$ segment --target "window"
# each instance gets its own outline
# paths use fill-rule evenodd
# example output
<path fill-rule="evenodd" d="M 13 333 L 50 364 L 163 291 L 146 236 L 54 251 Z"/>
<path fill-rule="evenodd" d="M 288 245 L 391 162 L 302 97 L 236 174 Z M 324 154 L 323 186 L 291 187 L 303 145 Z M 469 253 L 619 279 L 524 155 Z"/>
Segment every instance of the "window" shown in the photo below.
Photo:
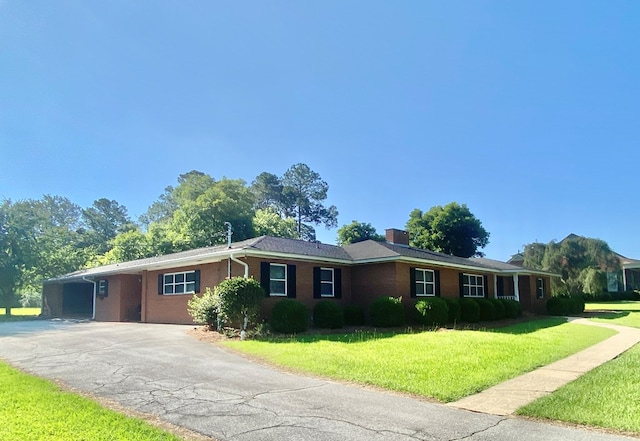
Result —
<path fill-rule="evenodd" d="M 191 294 L 196 292 L 196 271 L 190 271 L 186 272 L 182 272 L 165 274 L 163 276 L 163 294 Z"/>
<path fill-rule="evenodd" d="M 416 296 L 435 296 L 435 278 L 433 270 L 421 269 L 415 268 L 415 284 Z"/>
<path fill-rule="evenodd" d="M 480 275 L 466 274 L 462 274 L 462 289 L 463 297 L 484 297 L 484 277 Z"/>
<path fill-rule="evenodd" d="M 269 282 L 270 290 L 269 288 L 270 295 L 275 296 L 287 296 L 287 265 L 281 264 L 271 263 L 269 272 L 270 276 Z"/>
<path fill-rule="evenodd" d="M 320 279 L 321 293 L 321 297 L 334 297 L 334 269 L 330 268 L 320 268 Z"/>
<path fill-rule="evenodd" d="M 99 296 L 102 296 L 106 297 L 108 294 L 108 282 L 106 279 L 102 279 L 97 282 L 96 288 L 97 290 L 96 294 Z"/>
<path fill-rule="evenodd" d="M 536 290 L 537 298 L 540 299 L 544 298 L 545 292 L 544 293 L 545 289 L 544 279 L 538 277 L 536 285 Z"/>

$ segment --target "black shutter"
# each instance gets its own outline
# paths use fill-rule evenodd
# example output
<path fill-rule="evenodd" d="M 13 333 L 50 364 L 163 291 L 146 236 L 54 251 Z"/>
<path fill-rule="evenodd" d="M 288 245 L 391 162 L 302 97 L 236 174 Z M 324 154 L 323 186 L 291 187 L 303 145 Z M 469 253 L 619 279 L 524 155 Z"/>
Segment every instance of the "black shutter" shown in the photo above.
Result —
<path fill-rule="evenodd" d="M 464 296 L 463 285 L 463 273 L 459 273 L 459 293 L 461 298 L 465 297 Z"/>
<path fill-rule="evenodd" d="M 485 298 L 489 298 L 488 277 L 489 276 L 485 275 L 483 276 L 484 280 L 484 288 L 483 286 L 484 296 Z"/>
<path fill-rule="evenodd" d="M 334 278 L 335 276 L 334 284 L 335 282 L 334 288 L 334 292 L 335 298 L 339 299 L 342 298 L 342 283 L 341 270 L 340 268 L 336 268 L 335 270 L 334 268 Z"/>
<path fill-rule="evenodd" d="M 410 267 L 410 297 L 416 297 L 416 269 L 412 267 L 411 269 Z"/>
<path fill-rule="evenodd" d="M 321 298 L 321 268 L 319 267 L 313 267 L 313 298 Z"/>
<path fill-rule="evenodd" d="M 440 283 L 440 271 L 438 270 L 434 270 L 435 290 L 435 294 L 438 298 L 439 297 L 441 296 Z"/>
<path fill-rule="evenodd" d="M 296 298 L 296 265 L 287 265 L 287 297 L 292 298 Z"/>
<path fill-rule="evenodd" d="M 164 276 L 163 274 L 159 274 L 158 277 L 158 293 L 159 295 L 163 295 L 164 293 L 164 285 L 163 280 L 164 282 Z"/>
<path fill-rule="evenodd" d="M 265 292 L 266 296 L 269 297 L 270 293 L 270 262 L 261 262 L 260 267 L 260 283 Z"/>
<path fill-rule="evenodd" d="M 103 296 L 106 297 L 108 296 L 108 281 L 106 278 L 104 281 L 104 291 Z"/>
<path fill-rule="evenodd" d="M 194 292 L 196 293 L 200 293 L 200 270 L 195 270 L 195 285 Z"/>

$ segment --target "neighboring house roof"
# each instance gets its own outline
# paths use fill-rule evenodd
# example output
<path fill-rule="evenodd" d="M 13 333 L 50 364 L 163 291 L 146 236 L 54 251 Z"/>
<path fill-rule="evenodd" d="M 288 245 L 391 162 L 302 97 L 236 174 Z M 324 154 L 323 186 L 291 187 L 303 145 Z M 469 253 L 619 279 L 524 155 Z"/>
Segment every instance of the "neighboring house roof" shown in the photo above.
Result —
<path fill-rule="evenodd" d="M 541 271 L 532 270 L 489 259 L 479 258 L 468 259 L 402 245 L 367 240 L 343 247 L 315 242 L 266 236 L 262 236 L 231 244 L 230 248 L 225 244 L 154 257 L 113 264 L 81 270 L 48 280 L 44 283 L 80 281 L 84 278 L 117 274 L 138 274 L 145 270 L 158 270 L 217 262 L 226 259 L 232 254 L 236 257 L 254 256 L 298 260 L 309 260 L 348 265 L 395 261 L 402 261 L 473 270 L 481 270 L 493 272 L 552 274 Z"/>

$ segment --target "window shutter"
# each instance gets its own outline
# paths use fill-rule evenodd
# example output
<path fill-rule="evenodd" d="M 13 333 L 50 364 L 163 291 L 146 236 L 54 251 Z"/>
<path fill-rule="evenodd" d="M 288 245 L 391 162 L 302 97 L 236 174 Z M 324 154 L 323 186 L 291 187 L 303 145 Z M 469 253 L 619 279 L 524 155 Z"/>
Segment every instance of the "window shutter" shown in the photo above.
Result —
<path fill-rule="evenodd" d="M 411 269 L 410 267 L 410 297 L 416 297 L 416 269 L 412 267 Z"/>
<path fill-rule="evenodd" d="M 440 285 L 440 271 L 438 270 L 434 270 L 435 291 L 435 295 L 439 297 L 441 296 Z"/>
<path fill-rule="evenodd" d="M 488 280 L 488 276 L 486 275 L 483 276 L 484 280 L 484 285 L 483 289 L 484 295 L 485 298 L 489 298 Z"/>
<path fill-rule="evenodd" d="M 319 267 L 313 267 L 313 298 L 321 298 L 321 268 Z"/>
<path fill-rule="evenodd" d="M 296 298 L 296 265 L 287 265 L 287 297 L 292 298 Z"/>
<path fill-rule="evenodd" d="M 270 293 L 270 262 L 261 262 L 260 267 L 260 283 L 265 292 L 266 296 L 269 297 Z"/>
<path fill-rule="evenodd" d="M 465 297 L 464 296 L 463 291 L 463 273 L 459 273 L 459 293 L 461 298 Z"/>
<path fill-rule="evenodd" d="M 194 292 L 196 293 L 200 293 L 200 270 L 195 270 L 195 285 Z"/>
<path fill-rule="evenodd" d="M 335 282 L 334 288 L 334 292 L 335 298 L 339 299 L 342 298 L 342 283 L 341 270 L 340 268 L 336 268 L 335 270 L 334 268 L 334 278 L 335 276 L 334 284 Z"/>
<path fill-rule="evenodd" d="M 163 279 L 164 281 L 164 276 L 163 274 L 159 274 L 158 277 L 158 293 L 159 295 L 163 295 L 164 294 L 163 289 L 164 291 L 164 286 Z"/>
<path fill-rule="evenodd" d="M 104 283 L 105 288 L 104 291 L 103 296 L 106 297 L 108 296 L 108 280 L 106 279 L 105 278 Z"/>

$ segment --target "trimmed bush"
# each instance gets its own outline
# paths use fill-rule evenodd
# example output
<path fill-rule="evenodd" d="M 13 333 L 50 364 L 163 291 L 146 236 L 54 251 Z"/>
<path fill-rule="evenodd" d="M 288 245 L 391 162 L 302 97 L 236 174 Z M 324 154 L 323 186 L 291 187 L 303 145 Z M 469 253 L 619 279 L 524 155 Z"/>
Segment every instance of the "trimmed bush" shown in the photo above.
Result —
<path fill-rule="evenodd" d="M 455 323 L 461 320 L 461 310 L 460 303 L 458 298 L 442 298 L 447 303 L 448 309 L 448 318 L 447 323 Z"/>
<path fill-rule="evenodd" d="M 360 326 L 365 324 L 365 316 L 363 308 L 358 305 L 352 304 L 345 307 L 344 312 L 344 321 L 347 326 Z"/>
<path fill-rule="evenodd" d="M 213 292 L 208 286 L 201 295 L 195 295 L 187 302 L 189 315 L 193 318 L 194 322 L 199 324 L 206 325 L 211 329 L 215 329 L 217 325 L 217 316 L 218 314 L 217 303 Z"/>
<path fill-rule="evenodd" d="M 495 311 L 495 320 L 501 320 L 506 318 L 506 312 L 505 307 L 501 300 L 495 298 L 489 299 L 488 300 L 493 304 Z"/>
<path fill-rule="evenodd" d="M 332 329 L 343 328 L 345 320 L 343 310 L 341 306 L 330 300 L 321 300 L 314 306 L 313 313 L 313 319 L 314 327 L 319 328 L 325 328 Z"/>
<path fill-rule="evenodd" d="M 415 305 L 415 314 L 417 323 L 427 326 L 440 326 L 446 323 L 448 319 L 448 306 L 446 301 L 438 297 L 433 297 L 417 301 Z"/>
<path fill-rule="evenodd" d="M 496 316 L 495 308 L 493 304 L 487 299 L 483 298 L 474 299 L 478 304 L 480 308 L 480 321 L 491 321 L 495 320 Z"/>
<path fill-rule="evenodd" d="M 307 331 L 309 318 L 307 308 L 299 301 L 291 299 L 284 299 L 275 304 L 271 314 L 270 325 L 272 330 L 279 333 L 290 334 Z"/>
<path fill-rule="evenodd" d="M 392 327 L 401 326 L 405 324 L 404 308 L 401 302 L 401 298 L 395 298 L 386 296 L 382 296 L 375 299 L 372 303 L 369 310 L 371 323 L 373 326 L 380 327 Z"/>
<path fill-rule="evenodd" d="M 468 298 L 461 298 L 459 301 L 461 309 L 461 320 L 465 322 L 472 323 L 476 323 L 480 321 L 480 307 L 478 303 L 474 299 Z"/>
<path fill-rule="evenodd" d="M 513 319 L 520 317 L 522 314 L 522 308 L 521 304 L 517 301 L 508 299 L 500 299 L 500 302 L 504 305 L 506 316 L 506 318 Z"/>
<path fill-rule="evenodd" d="M 252 278 L 246 278 L 239 276 L 223 280 L 214 289 L 214 300 L 219 318 L 228 325 L 235 323 L 240 323 L 240 328 L 245 330 L 250 322 L 254 322 L 258 316 L 262 302 L 265 297 L 265 293 L 259 282 Z"/>

